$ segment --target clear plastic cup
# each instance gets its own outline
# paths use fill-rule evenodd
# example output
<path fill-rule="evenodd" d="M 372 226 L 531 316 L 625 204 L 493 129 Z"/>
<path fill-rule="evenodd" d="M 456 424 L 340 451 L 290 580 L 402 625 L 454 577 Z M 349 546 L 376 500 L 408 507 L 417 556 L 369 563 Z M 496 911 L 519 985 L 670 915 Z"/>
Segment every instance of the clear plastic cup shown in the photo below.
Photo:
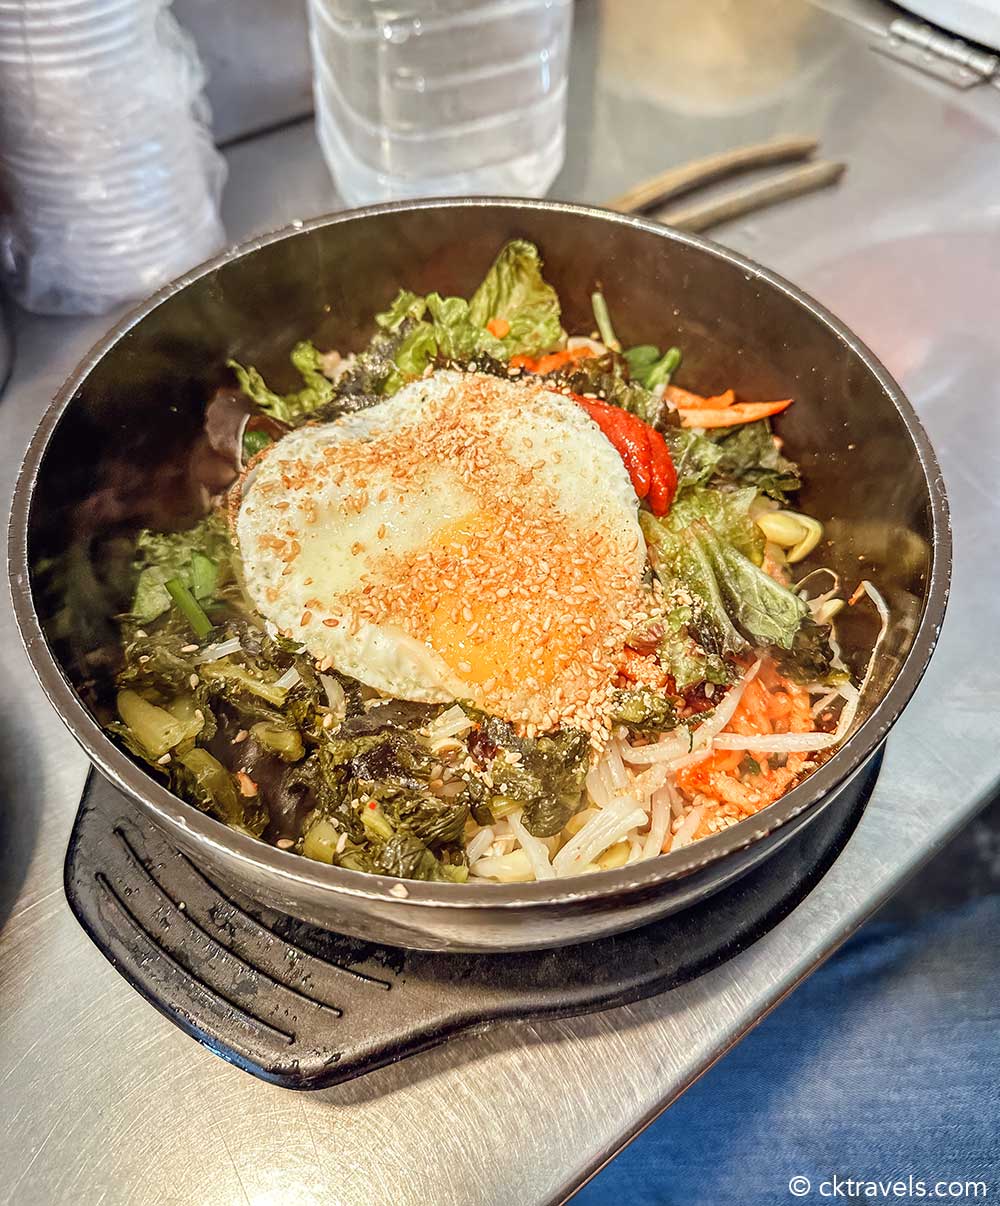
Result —
<path fill-rule="evenodd" d="M 572 0 L 310 0 L 310 26 L 318 139 L 340 192 L 350 204 L 413 196 L 494 193 L 536 196 L 544 194 L 561 167 L 564 151 L 566 83 L 572 15 Z"/>
<path fill-rule="evenodd" d="M 29 308 L 46 313 L 95 313 L 143 295 L 212 253 L 225 241 L 217 209 L 225 169 L 202 120 L 207 116 L 199 92 L 204 78 L 190 39 L 180 30 L 163 0 L 0 0 L 0 170 L 8 203 L 0 220 L 0 259 L 13 294 Z"/>

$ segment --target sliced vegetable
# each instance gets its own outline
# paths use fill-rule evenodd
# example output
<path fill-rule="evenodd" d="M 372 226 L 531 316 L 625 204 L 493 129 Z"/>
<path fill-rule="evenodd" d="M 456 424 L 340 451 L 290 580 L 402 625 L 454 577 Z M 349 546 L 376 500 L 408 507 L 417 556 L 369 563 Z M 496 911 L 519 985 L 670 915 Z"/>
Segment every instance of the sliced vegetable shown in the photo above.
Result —
<path fill-rule="evenodd" d="M 683 427 L 708 429 L 729 427 L 760 420 L 782 412 L 792 403 L 792 399 L 770 402 L 734 403 L 727 408 L 697 409 L 677 408 Z"/>
<path fill-rule="evenodd" d="M 303 757 L 305 751 L 301 735 L 297 729 L 269 722 L 259 722 L 251 726 L 249 733 L 263 748 L 272 753 L 285 762 L 295 762 Z"/>
<path fill-rule="evenodd" d="M 763 419 L 758 423 L 750 423 L 732 430 L 721 429 L 714 438 L 722 452 L 717 469 L 718 476 L 723 480 L 755 487 L 781 503 L 802 484 L 797 466 L 781 453 L 767 420 Z"/>
<path fill-rule="evenodd" d="M 609 349 L 617 352 L 621 350 L 621 346 L 616 336 L 611 320 L 609 308 L 603 294 L 600 290 L 595 290 L 591 296 L 592 306 L 595 320 L 601 340 Z"/>
<path fill-rule="evenodd" d="M 179 578 L 175 577 L 168 580 L 165 584 L 165 589 L 198 638 L 203 639 L 212 631 L 213 624 L 195 598 L 191 591 Z"/>
<path fill-rule="evenodd" d="M 188 726 L 168 711 L 149 702 L 134 690 L 121 690 L 117 696 L 117 709 L 122 721 L 131 731 L 137 741 L 153 761 L 165 755 L 183 740 L 188 733 Z"/>

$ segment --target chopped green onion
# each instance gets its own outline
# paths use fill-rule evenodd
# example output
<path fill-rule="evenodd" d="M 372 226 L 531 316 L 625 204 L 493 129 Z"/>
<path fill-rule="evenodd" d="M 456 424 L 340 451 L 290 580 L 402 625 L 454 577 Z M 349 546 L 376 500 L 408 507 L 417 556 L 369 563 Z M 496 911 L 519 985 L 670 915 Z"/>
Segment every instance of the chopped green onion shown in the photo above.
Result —
<path fill-rule="evenodd" d="M 215 562 L 200 552 L 194 551 L 191 557 L 191 591 L 196 599 L 204 599 L 210 597 L 214 594 L 218 579 L 218 567 Z"/>
<path fill-rule="evenodd" d="M 680 348 L 672 347 L 666 351 L 661 359 L 648 371 L 644 383 L 647 389 L 652 389 L 659 385 L 668 385 L 681 360 Z"/>
<path fill-rule="evenodd" d="M 270 436 L 263 430 L 246 430 L 243 435 L 242 446 L 244 461 L 248 460 L 261 451 L 273 442 Z"/>
<path fill-rule="evenodd" d="M 203 639 L 209 634 L 213 626 L 207 615 L 182 580 L 176 577 L 170 579 L 165 583 L 165 587 L 175 605 L 186 619 L 198 638 Z"/>
<path fill-rule="evenodd" d="M 592 293 L 592 305 L 595 319 L 601 339 L 608 347 L 615 351 L 620 351 L 621 347 L 613 328 L 608 307 L 602 292 L 598 290 Z"/>
<path fill-rule="evenodd" d="M 638 345 L 626 350 L 623 354 L 628 364 L 632 377 L 642 381 L 646 373 L 650 371 L 660 358 L 659 348 L 653 345 Z"/>

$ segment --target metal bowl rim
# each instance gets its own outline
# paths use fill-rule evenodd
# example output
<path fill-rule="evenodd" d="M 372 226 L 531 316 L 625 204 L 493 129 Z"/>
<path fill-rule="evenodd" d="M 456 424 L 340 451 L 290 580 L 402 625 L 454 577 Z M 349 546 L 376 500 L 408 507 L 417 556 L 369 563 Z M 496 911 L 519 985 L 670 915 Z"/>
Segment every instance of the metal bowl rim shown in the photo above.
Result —
<path fill-rule="evenodd" d="M 89 350 L 57 393 L 32 437 L 15 486 L 8 537 L 8 558 L 15 617 L 34 672 L 53 707 L 96 768 L 159 821 L 224 862 L 235 857 L 252 883 L 257 871 L 266 879 L 286 881 L 290 892 L 302 889 L 377 900 L 401 909 L 416 906 L 469 910 L 564 906 L 643 892 L 685 877 L 759 841 L 808 809 L 817 809 L 867 762 L 904 709 L 925 671 L 943 622 L 949 592 L 952 546 L 948 504 L 942 474 L 926 432 L 902 390 L 871 350 L 826 308 L 778 274 L 710 240 L 639 217 L 574 203 L 499 197 L 453 198 L 446 197 L 375 205 L 301 220 L 249 239 L 188 270 L 129 312 Z M 900 414 L 924 471 L 932 529 L 930 570 L 924 606 L 911 648 L 889 689 L 865 721 L 831 759 L 783 797 L 754 816 L 680 850 L 619 869 L 533 883 L 441 885 L 407 880 L 405 898 L 392 893 L 401 881 L 391 877 L 347 870 L 308 860 L 235 831 L 181 800 L 139 767 L 106 735 L 85 707 L 49 646 L 33 604 L 28 561 L 29 519 L 38 472 L 53 433 L 77 391 L 102 358 L 146 316 L 194 282 L 266 246 L 324 227 L 388 214 L 449 208 L 539 210 L 623 225 L 688 246 L 735 267 L 801 305 L 835 334 L 871 373 Z"/>

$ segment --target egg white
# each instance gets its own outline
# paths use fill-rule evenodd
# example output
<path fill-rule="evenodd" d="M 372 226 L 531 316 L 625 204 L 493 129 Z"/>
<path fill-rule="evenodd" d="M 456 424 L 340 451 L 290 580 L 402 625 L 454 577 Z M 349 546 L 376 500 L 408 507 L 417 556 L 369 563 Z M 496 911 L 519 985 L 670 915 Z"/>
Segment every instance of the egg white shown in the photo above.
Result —
<path fill-rule="evenodd" d="M 421 549 L 452 523 L 475 513 L 480 504 L 456 461 L 426 460 L 405 480 L 393 476 L 392 462 L 367 464 L 363 476 L 347 474 L 339 484 L 324 468 L 324 451 L 346 442 L 377 446 L 402 432 L 420 450 L 422 433 L 445 412 L 461 416 L 465 391 L 486 391 L 493 405 L 489 446 L 483 452 L 495 463 L 514 463 L 528 477 L 519 502 L 555 508 L 581 533 L 601 533 L 638 584 L 646 562 L 633 487 L 617 453 L 579 404 L 563 395 L 483 375 L 442 371 L 410 384 L 382 404 L 327 424 L 301 427 L 283 438 L 246 479 L 235 524 L 248 592 L 259 612 L 306 647 L 313 656 L 391 697 L 435 703 L 473 697 L 475 692 L 428 642 L 415 639 L 399 624 L 362 621 L 347 612 L 343 602 L 365 577 L 371 582 L 380 561 Z M 287 473 L 288 464 L 311 468 L 306 483 Z M 301 551 L 288 556 L 293 538 Z"/>

